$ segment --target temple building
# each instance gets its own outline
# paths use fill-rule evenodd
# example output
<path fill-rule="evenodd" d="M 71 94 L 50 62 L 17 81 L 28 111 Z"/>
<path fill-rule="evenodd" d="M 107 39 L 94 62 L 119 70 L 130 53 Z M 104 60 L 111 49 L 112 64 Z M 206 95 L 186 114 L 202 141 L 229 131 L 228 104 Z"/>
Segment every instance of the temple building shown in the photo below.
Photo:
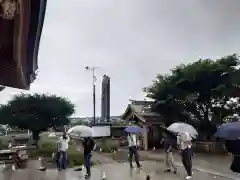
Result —
<path fill-rule="evenodd" d="M 38 52 L 40 39 L 44 20 L 47 0 L 0 0 L 0 85 L 7 86 L 15 88 L 24 89 L 29 89 L 31 83 L 35 80 L 36 76 L 36 72 L 38 68 Z"/>
<path fill-rule="evenodd" d="M 154 101 L 141 101 L 129 100 L 131 101 L 127 108 L 123 114 L 122 119 L 129 121 L 140 126 L 144 129 L 142 141 L 140 145 L 146 150 L 150 149 L 154 147 L 157 148 L 161 146 L 160 141 L 161 143 L 162 135 L 162 126 L 164 126 L 163 119 L 160 114 L 151 111 L 151 106 L 153 102 Z"/>

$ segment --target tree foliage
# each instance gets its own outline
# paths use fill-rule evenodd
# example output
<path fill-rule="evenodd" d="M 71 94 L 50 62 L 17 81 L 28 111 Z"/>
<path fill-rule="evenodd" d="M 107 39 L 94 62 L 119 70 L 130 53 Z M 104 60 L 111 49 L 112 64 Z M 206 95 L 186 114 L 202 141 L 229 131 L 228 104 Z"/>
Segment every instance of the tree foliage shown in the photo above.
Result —
<path fill-rule="evenodd" d="M 215 131 L 217 125 L 222 123 L 228 117 L 239 112 L 238 104 L 240 88 L 240 72 L 237 68 L 240 62 L 238 56 L 236 54 L 224 57 L 223 57 L 214 61 L 210 59 L 202 59 L 190 64 L 178 66 L 172 70 L 170 75 L 158 75 L 156 79 L 151 86 L 144 89 L 148 96 L 156 101 L 153 107 L 154 110 L 159 112 L 168 119 L 170 123 L 174 121 L 185 121 L 194 125 L 200 130 L 212 133 Z"/>
<path fill-rule="evenodd" d="M 0 109 L 0 124 L 8 124 L 11 126 L 15 126 L 19 128 L 31 130 L 33 133 L 39 134 L 39 132 L 47 130 L 50 127 L 56 127 L 64 125 L 69 123 L 69 118 L 74 112 L 74 106 L 71 102 L 64 98 L 53 95 L 44 95 L 46 94 L 41 95 L 37 94 L 33 95 L 25 94 L 15 96 L 11 101 L 9 101 L 7 105 L 3 105 Z"/>

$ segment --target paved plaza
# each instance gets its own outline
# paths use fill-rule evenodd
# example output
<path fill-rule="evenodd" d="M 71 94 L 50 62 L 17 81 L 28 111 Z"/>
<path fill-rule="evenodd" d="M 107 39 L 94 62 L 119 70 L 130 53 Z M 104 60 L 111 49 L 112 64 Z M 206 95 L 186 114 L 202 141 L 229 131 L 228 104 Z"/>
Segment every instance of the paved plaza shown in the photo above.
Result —
<path fill-rule="evenodd" d="M 176 175 L 172 173 L 163 173 L 164 168 L 164 164 L 159 162 L 153 161 L 143 161 L 143 169 L 130 169 L 128 164 L 126 163 L 103 164 L 94 166 L 92 170 L 92 175 L 91 180 L 101 180 L 104 173 L 106 175 L 106 179 L 111 180 L 142 180 L 146 179 L 147 174 L 148 176 L 149 174 L 152 180 L 179 180 L 184 179 L 185 173 L 182 167 L 179 167 L 179 171 Z M 84 172 L 74 171 L 74 169 L 70 169 L 61 172 L 57 172 L 56 169 L 49 169 L 44 172 L 38 171 L 39 164 L 32 160 L 29 164 L 29 168 L 22 170 L 18 170 L 14 172 L 10 169 L 5 170 L 1 173 L 0 178 L 2 180 L 79 180 L 84 179 Z M 194 170 L 193 180 L 239 180 L 238 174 L 228 178 L 196 170 Z"/>

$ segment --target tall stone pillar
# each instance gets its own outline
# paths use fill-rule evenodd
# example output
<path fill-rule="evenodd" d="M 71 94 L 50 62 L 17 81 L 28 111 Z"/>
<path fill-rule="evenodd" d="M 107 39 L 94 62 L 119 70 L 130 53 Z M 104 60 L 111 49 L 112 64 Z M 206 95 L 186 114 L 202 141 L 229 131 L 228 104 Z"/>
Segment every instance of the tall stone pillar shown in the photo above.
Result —
<path fill-rule="evenodd" d="M 144 143 L 143 141 L 144 145 L 144 150 L 148 150 L 148 126 L 147 125 L 143 125 L 143 137 Z"/>

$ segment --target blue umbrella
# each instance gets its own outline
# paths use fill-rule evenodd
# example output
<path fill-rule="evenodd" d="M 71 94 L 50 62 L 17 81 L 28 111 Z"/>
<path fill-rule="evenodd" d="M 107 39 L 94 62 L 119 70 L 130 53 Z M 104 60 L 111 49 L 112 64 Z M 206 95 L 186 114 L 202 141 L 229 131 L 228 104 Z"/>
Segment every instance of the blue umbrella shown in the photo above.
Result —
<path fill-rule="evenodd" d="M 240 139 L 240 121 L 236 121 L 238 122 L 226 123 L 225 123 L 218 127 L 218 129 L 216 133 L 215 134 L 216 137 L 222 138 L 226 140 L 236 140 Z"/>
<path fill-rule="evenodd" d="M 129 133 L 138 133 L 143 132 L 143 128 L 142 128 L 138 126 L 129 126 L 123 130 Z"/>

